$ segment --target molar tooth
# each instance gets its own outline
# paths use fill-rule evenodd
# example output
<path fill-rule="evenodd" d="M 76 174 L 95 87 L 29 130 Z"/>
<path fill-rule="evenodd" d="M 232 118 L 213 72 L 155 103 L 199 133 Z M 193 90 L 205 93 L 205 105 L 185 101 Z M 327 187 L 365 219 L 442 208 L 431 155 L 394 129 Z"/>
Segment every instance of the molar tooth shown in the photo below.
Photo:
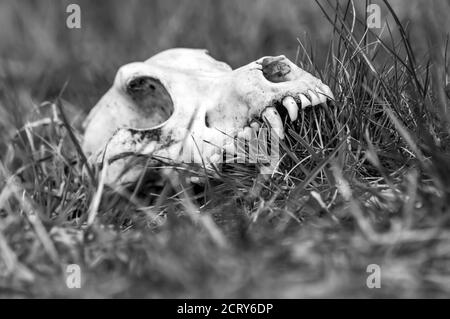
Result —
<path fill-rule="evenodd" d="M 298 115 L 298 108 L 297 104 L 293 98 L 290 96 L 288 96 L 284 98 L 282 102 L 283 105 L 287 110 L 289 114 L 291 121 L 295 121 L 297 119 Z"/>
<path fill-rule="evenodd" d="M 248 126 L 247 126 L 245 127 L 244 128 L 244 135 L 246 139 L 250 140 L 252 138 L 253 132 L 252 128 Z"/>
<path fill-rule="evenodd" d="M 237 135 L 237 137 L 240 139 L 244 139 L 248 140 L 252 137 L 253 131 L 251 127 L 247 126 L 246 125 Z"/>
<path fill-rule="evenodd" d="M 275 130 L 276 134 L 278 135 L 280 139 L 284 139 L 284 130 L 282 121 L 280 116 L 274 107 L 267 107 L 265 111 L 262 113 L 262 117 L 269 123 L 272 130 Z"/>
<path fill-rule="evenodd" d="M 255 122 L 250 123 L 250 126 L 253 130 L 258 131 L 260 128 L 260 124 L 258 122 L 254 121 Z"/>
<path fill-rule="evenodd" d="M 302 109 L 306 108 L 306 107 L 311 105 L 311 101 L 303 94 L 299 94 L 299 97 L 301 101 L 301 105 Z"/>
<path fill-rule="evenodd" d="M 309 90 L 307 91 L 309 96 L 311 100 L 312 106 L 313 106 L 317 105 L 321 103 L 320 99 L 316 92 L 312 91 L 313 90 Z"/>
<path fill-rule="evenodd" d="M 221 153 L 216 153 L 212 155 L 209 158 L 209 162 L 214 164 L 221 163 L 222 163 L 223 158 L 223 154 Z"/>
<path fill-rule="evenodd" d="M 315 91 L 319 97 L 320 102 L 321 104 L 326 103 L 327 97 L 327 96 L 322 90 L 320 87 L 316 87 Z"/>

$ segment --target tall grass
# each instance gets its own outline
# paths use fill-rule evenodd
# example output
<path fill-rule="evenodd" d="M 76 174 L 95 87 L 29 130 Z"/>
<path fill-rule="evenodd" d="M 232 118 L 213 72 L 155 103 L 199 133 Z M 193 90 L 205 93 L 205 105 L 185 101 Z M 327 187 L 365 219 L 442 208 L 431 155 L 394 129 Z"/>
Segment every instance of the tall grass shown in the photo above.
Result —
<path fill-rule="evenodd" d="M 443 46 L 433 51 L 425 62 L 416 53 L 407 30 L 386 0 L 383 7 L 390 14 L 393 24 L 386 25 L 383 32 L 365 29 L 364 15 L 356 15 L 353 2 L 318 1 L 317 6 L 331 26 L 332 38 L 326 47 L 317 52 L 308 41 L 300 41 L 297 51 L 297 63 L 330 85 L 337 99 L 333 105 L 304 111 L 299 123 L 287 125 L 287 137 L 282 146 L 283 156 L 272 178 L 263 178 L 252 168 L 241 165 L 228 165 L 200 185 L 184 182 L 185 178 L 195 176 L 205 179 L 205 171 L 180 168 L 180 187 L 173 189 L 169 180 L 146 184 L 134 189 L 116 189 L 101 185 L 101 172 L 94 170 L 90 176 L 76 142 L 81 135 L 73 121 L 73 108 L 67 100 L 46 102 L 34 107 L 34 114 L 25 125 L 9 123 L 8 138 L 3 145 L 0 169 L 0 282 L 2 297 L 20 296 L 31 297 L 289 297 L 446 297 L 449 292 L 449 227 L 448 116 L 445 92 L 447 56 Z M 23 116 L 22 104 L 31 102 L 14 83 L 9 83 L 2 100 L 8 115 Z M 69 290 L 65 284 L 65 265 L 79 263 L 83 272 L 82 290 Z M 382 289 L 368 289 L 366 285 L 368 264 L 380 264 L 382 273 Z"/>

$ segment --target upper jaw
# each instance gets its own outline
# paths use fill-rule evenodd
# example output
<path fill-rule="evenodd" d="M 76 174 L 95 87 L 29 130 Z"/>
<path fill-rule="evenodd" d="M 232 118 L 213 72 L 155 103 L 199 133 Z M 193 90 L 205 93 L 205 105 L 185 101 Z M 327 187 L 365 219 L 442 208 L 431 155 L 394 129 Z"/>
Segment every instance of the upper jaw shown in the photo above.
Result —
<path fill-rule="evenodd" d="M 277 57 L 264 57 L 236 70 L 231 76 L 225 86 L 230 88 L 224 94 L 229 101 L 230 111 L 224 111 L 220 103 L 216 103 L 218 107 L 208 110 L 208 114 L 213 114 L 212 118 L 216 120 L 212 125 L 224 129 L 233 127 L 237 130 L 247 129 L 254 120 L 266 122 L 278 132 L 279 137 L 284 138 L 284 132 L 283 123 L 280 113 L 287 114 L 289 119 L 293 122 L 299 118 L 299 113 L 308 107 L 322 105 L 334 100 L 334 96 L 330 88 L 319 79 L 298 67 L 282 55 Z M 236 120 L 236 114 L 240 114 L 241 120 Z"/>

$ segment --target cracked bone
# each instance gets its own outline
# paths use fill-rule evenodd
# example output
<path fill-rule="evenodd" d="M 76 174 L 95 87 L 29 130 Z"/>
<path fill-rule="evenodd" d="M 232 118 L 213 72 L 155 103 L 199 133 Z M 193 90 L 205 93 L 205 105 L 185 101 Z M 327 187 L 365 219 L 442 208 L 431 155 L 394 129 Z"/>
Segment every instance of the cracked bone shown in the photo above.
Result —
<path fill-rule="evenodd" d="M 133 180 L 142 168 L 132 164 L 131 171 L 121 175 L 127 163 L 126 157 L 130 155 L 142 155 L 152 158 L 152 165 L 159 162 L 168 163 L 200 163 L 213 164 L 221 159 L 219 155 L 225 149 L 229 152 L 236 151 L 233 141 L 239 134 L 246 136 L 250 134 L 250 128 L 257 131 L 261 129 L 258 122 L 265 119 L 280 138 L 284 138 L 283 123 L 274 105 L 284 105 L 292 121 L 296 120 L 300 111 L 310 105 L 317 105 L 334 98 L 330 89 L 318 79 L 297 66 L 284 56 L 264 57 L 234 70 L 225 63 L 217 61 L 210 56 L 206 50 L 192 49 L 171 49 L 160 53 L 143 62 L 130 63 L 120 68 L 111 87 L 92 110 L 85 122 L 85 132 L 83 142 L 83 148 L 91 163 L 100 164 L 108 161 L 108 182 L 128 182 Z"/>

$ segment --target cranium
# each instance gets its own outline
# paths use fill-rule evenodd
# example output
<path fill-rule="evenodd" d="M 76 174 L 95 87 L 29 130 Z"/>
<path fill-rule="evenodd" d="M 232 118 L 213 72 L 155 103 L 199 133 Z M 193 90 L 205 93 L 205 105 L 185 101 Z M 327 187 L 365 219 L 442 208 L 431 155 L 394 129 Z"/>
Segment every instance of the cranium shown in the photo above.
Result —
<path fill-rule="evenodd" d="M 283 123 L 274 105 L 281 105 L 285 107 L 291 120 L 295 121 L 302 108 L 323 103 L 334 98 L 331 90 L 318 79 L 298 67 L 284 56 L 264 57 L 233 71 L 227 64 L 214 60 L 205 50 L 191 49 L 171 49 L 158 54 L 144 62 L 131 63 L 121 67 L 117 73 L 113 85 L 92 110 L 85 123 L 84 150 L 92 161 L 98 163 L 107 163 L 109 167 L 108 180 L 113 180 L 119 176 L 125 165 L 127 154 L 141 154 L 155 159 L 176 163 L 191 162 L 211 164 L 221 161 L 224 145 L 228 152 L 237 146 L 233 143 L 233 138 L 239 136 L 248 136 L 260 128 L 257 119 L 263 119 L 279 138 L 284 138 Z M 132 174 L 127 174 L 125 180 L 129 181 L 136 177 Z"/>

